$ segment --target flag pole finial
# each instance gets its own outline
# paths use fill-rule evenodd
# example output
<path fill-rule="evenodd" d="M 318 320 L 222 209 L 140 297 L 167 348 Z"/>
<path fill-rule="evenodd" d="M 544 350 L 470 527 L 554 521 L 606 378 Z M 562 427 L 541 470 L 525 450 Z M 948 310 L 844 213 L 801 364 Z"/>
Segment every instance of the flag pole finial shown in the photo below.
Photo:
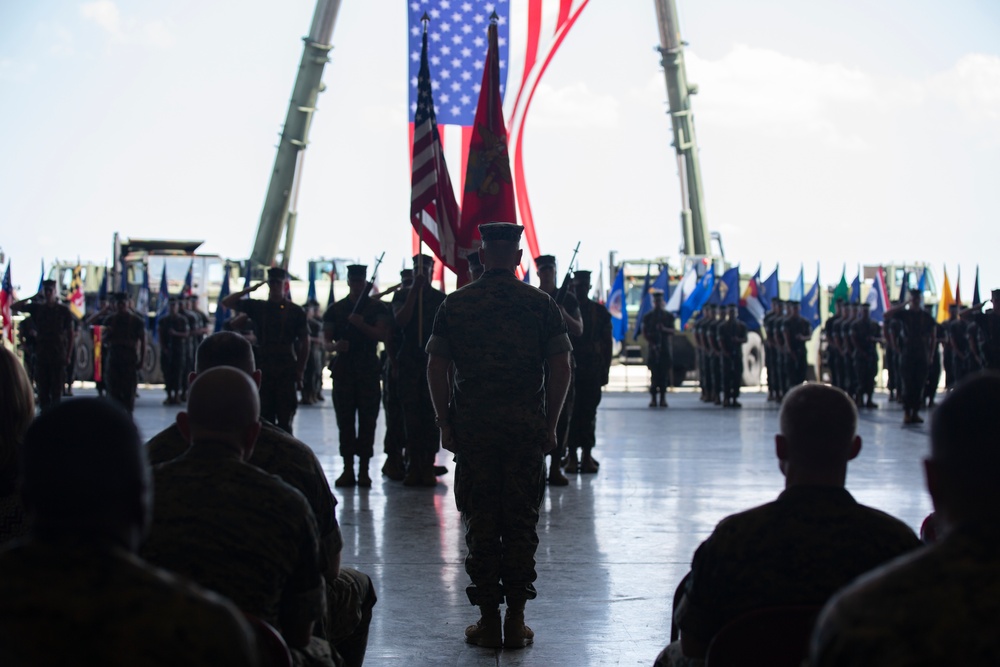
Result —
<path fill-rule="evenodd" d="M 422 24 L 424 34 L 426 35 L 430 19 L 429 15 L 425 11 L 420 20 Z"/>
<path fill-rule="evenodd" d="M 495 10 L 491 13 L 490 19 L 491 23 L 497 23 L 499 19 L 499 17 Z"/>

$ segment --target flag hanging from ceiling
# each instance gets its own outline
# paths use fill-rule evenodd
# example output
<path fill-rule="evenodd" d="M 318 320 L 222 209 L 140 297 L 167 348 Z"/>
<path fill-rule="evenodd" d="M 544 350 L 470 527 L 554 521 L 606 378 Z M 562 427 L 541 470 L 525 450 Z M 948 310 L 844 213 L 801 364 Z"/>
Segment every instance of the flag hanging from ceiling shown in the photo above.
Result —
<path fill-rule="evenodd" d="M 433 254 L 458 275 L 468 275 L 468 267 L 465 257 L 458 254 L 456 244 L 456 231 L 460 222 L 459 211 L 444 155 L 436 120 L 432 81 L 428 61 L 428 31 L 421 30 L 422 37 L 417 84 L 417 98 L 414 104 L 414 119 L 410 216 L 411 222 L 420 242 L 426 243 Z M 446 22 L 434 28 L 439 31 Z"/>
<path fill-rule="evenodd" d="M 517 223 L 517 218 L 507 145 L 507 134 L 504 123 L 500 88 L 498 34 L 497 21 L 491 20 L 488 35 L 489 47 L 484 68 L 481 91 L 470 144 L 462 202 L 461 219 L 456 235 L 460 256 L 476 250 L 479 244 L 478 225 L 495 221 Z M 467 273 L 465 277 L 459 276 L 459 286 L 468 281 Z"/>
<path fill-rule="evenodd" d="M 950 306 L 955 304 L 946 267 L 944 267 L 944 276 L 941 296 L 938 303 L 936 319 L 938 323 L 943 323 L 949 319 L 949 314 Z"/>
<path fill-rule="evenodd" d="M 410 118 L 416 112 L 422 32 L 421 18 L 426 11 L 430 21 L 428 28 L 430 61 L 437 119 L 442 141 L 453 165 L 458 164 L 458 192 L 465 192 L 465 170 L 487 49 L 486 29 L 493 11 L 498 14 L 499 90 L 503 96 L 518 219 L 525 228 L 523 238 L 532 258 L 541 254 L 529 201 L 524 163 L 524 130 L 534 95 L 544 74 L 589 0 L 523 0 L 512 10 L 509 0 L 408 0 L 408 39 L 410 98 Z"/>

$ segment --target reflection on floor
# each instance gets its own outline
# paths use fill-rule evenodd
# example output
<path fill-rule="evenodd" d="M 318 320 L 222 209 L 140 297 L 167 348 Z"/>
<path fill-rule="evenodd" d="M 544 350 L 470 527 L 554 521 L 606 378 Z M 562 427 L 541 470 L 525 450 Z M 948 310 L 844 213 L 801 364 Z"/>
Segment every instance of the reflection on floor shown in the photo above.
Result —
<path fill-rule="evenodd" d="M 539 531 L 537 600 L 528 603 L 526 620 L 536 633 L 535 645 L 520 651 L 495 651 L 465 645 L 463 629 L 478 616 L 465 597 L 464 540 L 452 493 L 453 465 L 443 451 L 438 460 L 450 469 L 437 488 L 407 488 L 378 476 L 384 457 L 378 451 L 370 469 L 376 482 L 371 489 L 335 489 L 346 544 L 342 561 L 371 575 L 379 591 L 366 665 L 650 665 L 669 637 L 671 597 L 696 548 L 723 516 L 773 499 L 784 485 L 773 454 L 778 409 L 756 393 L 744 394 L 742 410 L 726 410 L 700 403 L 693 392 L 672 393 L 668 409 L 648 409 L 646 393 L 606 392 L 598 418 L 599 475 L 572 475 L 570 486 L 547 489 Z M 901 411 L 887 406 L 883 394 L 881 408 L 861 414 L 862 453 L 850 467 L 847 486 L 860 502 L 885 510 L 917 529 L 931 507 L 923 486 L 921 461 L 927 450 L 927 426 L 901 428 Z M 301 407 L 295 421 L 296 434 L 315 449 L 331 482 L 341 471 L 334 414 L 328 399 L 324 404 Z M 144 389 L 136 416 L 144 433 L 151 434 L 173 419 L 176 408 L 160 407 L 158 392 Z M 380 416 L 377 442 L 381 442 L 384 427 Z"/>

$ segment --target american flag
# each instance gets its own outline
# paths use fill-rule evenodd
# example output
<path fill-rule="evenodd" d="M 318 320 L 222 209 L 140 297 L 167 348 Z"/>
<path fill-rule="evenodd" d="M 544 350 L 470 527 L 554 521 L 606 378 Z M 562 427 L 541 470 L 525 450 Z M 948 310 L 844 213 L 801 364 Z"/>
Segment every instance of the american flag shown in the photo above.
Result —
<path fill-rule="evenodd" d="M 458 207 L 445 160 L 436 121 L 432 79 L 429 67 L 428 31 L 423 32 L 418 75 L 418 94 L 414 115 L 412 167 L 411 220 L 419 242 L 426 242 L 436 256 L 458 275 L 462 275 L 456 250 L 456 230 L 459 220 Z"/>
<path fill-rule="evenodd" d="M 530 205 L 525 174 L 523 133 L 536 89 L 558 49 L 590 0 L 408 0 L 409 23 L 410 109 L 414 113 L 416 103 L 422 28 L 420 19 L 425 11 L 431 19 L 428 31 L 430 64 L 434 75 L 431 80 L 436 101 L 437 121 L 440 126 L 457 126 L 457 136 L 442 127 L 441 138 L 447 153 L 458 158 L 458 191 L 463 191 L 469 144 L 487 50 L 487 31 L 491 12 L 498 13 L 498 43 L 500 50 L 501 91 L 506 93 L 509 81 L 511 95 L 505 95 L 504 112 L 518 211 L 518 221 L 525 226 L 524 238 L 533 257 L 541 254 Z"/>

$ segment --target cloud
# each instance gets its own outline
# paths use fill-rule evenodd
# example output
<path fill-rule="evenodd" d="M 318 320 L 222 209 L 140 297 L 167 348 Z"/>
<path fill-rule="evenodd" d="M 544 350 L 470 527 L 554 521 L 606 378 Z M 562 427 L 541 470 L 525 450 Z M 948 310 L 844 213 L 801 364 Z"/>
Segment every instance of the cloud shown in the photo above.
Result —
<path fill-rule="evenodd" d="M 984 122 L 999 130 L 1000 116 L 1000 56 L 983 54 L 967 54 L 960 59 L 953 68 L 929 80 L 927 84 L 929 94 L 941 101 L 951 101 L 964 113 L 969 120 L 976 122 Z"/>
<path fill-rule="evenodd" d="M 586 83 L 580 82 L 557 89 L 544 83 L 539 84 L 526 122 L 536 128 L 569 128 L 580 129 L 613 128 L 619 125 L 619 103 L 612 95 L 600 95 L 591 91 Z"/>
<path fill-rule="evenodd" d="M 5 57 L 0 57 L 0 81 L 7 82 L 20 82 L 29 79 L 36 69 L 33 63 L 29 63 L 21 62 L 13 58 Z"/>
<path fill-rule="evenodd" d="M 142 20 L 130 17 L 124 17 L 113 0 L 97 0 L 80 5 L 80 15 L 103 29 L 113 41 L 120 43 L 139 44 L 153 47 L 164 48 L 172 46 L 175 41 L 168 24 L 159 20 Z"/>

